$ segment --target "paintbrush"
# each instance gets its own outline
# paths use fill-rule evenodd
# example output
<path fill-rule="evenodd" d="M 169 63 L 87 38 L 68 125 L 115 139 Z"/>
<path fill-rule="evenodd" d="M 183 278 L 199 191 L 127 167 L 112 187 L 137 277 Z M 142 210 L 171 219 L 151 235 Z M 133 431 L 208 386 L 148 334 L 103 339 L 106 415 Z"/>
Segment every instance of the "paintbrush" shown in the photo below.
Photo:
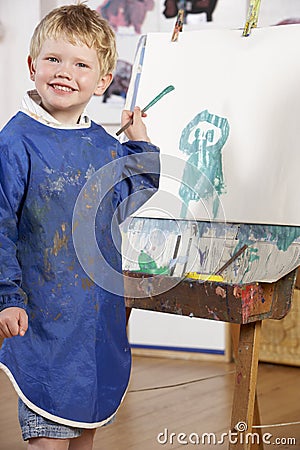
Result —
<path fill-rule="evenodd" d="M 196 272 L 189 272 L 185 274 L 184 273 L 185 278 L 191 278 L 200 280 L 211 281 L 220 282 L 224 281 L 224 279 L 221 274 L 229 265 L 237 259 L 237 257 L 241 255 L 248 247 L 249 246 L 245 244 L 218 270 L 217 270 L 215 274 L 207 275 L 209 274 L 200 274 Z"/>
<path fill-rule="evenodd" d="M 245 244 L 223 265 L 220 269 L 216 271 L 216 275 L 221 275 L 222 272 L 237 259 L 237 257 L 241 255 L 248 247 L 249 246 Z"/>
<path fill-rule="evenodd" d="M 144 113 L 152 106 L 157 102 L 165 95 L 175 89 L 174 86 L 170 85 L 167 87 L 162 91 L 150 102 L 141 110 L 142 115 Z M 123 127 L 116 132 L 117 137 L 118 136 L 128 128 L 133 123 L 133 119 L 130 119 Z"/>

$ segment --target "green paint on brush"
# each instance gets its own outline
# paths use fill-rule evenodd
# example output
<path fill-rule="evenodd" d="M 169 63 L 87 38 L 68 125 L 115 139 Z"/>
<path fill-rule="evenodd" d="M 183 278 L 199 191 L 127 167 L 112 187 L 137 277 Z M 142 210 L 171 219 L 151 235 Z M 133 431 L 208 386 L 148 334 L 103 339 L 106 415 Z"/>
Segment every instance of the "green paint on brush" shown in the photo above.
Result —
<path fill-rule="evenodd" d="M 173 85 L 170 85 L 167 87 L 161 92 L 150 102 L 142 109 L 142 113 L 146 112 L 147 110 L 160 100 L 163 96 L 172 91 L 175 89 Z"/>

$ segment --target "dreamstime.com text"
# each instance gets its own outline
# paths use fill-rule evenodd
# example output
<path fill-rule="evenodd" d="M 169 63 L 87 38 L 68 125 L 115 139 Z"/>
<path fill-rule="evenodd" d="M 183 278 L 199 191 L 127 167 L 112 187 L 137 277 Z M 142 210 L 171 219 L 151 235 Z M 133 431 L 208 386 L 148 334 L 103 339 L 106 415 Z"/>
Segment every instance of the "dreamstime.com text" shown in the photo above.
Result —
<path fill-rule="evenodd" d="M 262 433 L 261 435 L 257 432 L 246 432 L 230 431 L 222 433 L 218 435 L 214 433 L 205 433 L 199 434 L 195 432 L 190 433 L 178 432 L 172 432 L 167 427 L 157 435 L 157 442 L 161 445 L 169 444 L 170 445 L 199 445 L 197 446 L 206 445 L 222 445 L 226 443 L 235 444 L 262 444 L 275 446 L 280 445 L 297 446 L 296 438 L 292 437 L 276 437 L 269 433 Z"/>

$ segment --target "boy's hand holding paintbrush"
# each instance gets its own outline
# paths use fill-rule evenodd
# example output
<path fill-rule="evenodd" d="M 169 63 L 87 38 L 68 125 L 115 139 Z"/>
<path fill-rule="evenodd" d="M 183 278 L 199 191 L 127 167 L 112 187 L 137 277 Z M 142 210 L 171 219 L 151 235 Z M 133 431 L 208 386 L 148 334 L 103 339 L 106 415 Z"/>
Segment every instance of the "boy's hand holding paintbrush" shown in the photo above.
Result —
<path fill-rule="evenodd" d="M 128 110 L 123 110 L 121 121 L 123 127 L 130 122 L 130 126 L 126 127 L 125 134 L 129 140 L 140 141 L 150 142 L 150 138 L 148 137 L 146 127 L 142 120 L 142 119 L 148 115 L 140 109 L 140 108 L 136 106 L 133 112 Z"/>

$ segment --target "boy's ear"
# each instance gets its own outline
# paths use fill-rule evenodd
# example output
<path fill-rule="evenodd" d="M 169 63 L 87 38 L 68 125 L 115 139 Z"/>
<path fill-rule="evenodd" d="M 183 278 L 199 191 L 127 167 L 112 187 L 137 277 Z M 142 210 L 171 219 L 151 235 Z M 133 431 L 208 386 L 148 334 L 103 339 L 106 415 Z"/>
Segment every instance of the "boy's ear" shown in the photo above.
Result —
<path fill-rule="evenodd" d="M 95 96 L 100 96 L 104 94 L 104 93 L 111 83 L 113 78 L 112 73 L 110 73 L 106 75 L 102 77 L 101 77 L 99 81 L 96 89 L 94 93 Z"/>
<path fill-rule="evenodd" d="M 30 74 L 30 79 L 33 81 L 35 81 L 35 72 L 36 74 L 34 63 L 31 56 L 29 55 L 27 59 L 27 62 Z"/>

